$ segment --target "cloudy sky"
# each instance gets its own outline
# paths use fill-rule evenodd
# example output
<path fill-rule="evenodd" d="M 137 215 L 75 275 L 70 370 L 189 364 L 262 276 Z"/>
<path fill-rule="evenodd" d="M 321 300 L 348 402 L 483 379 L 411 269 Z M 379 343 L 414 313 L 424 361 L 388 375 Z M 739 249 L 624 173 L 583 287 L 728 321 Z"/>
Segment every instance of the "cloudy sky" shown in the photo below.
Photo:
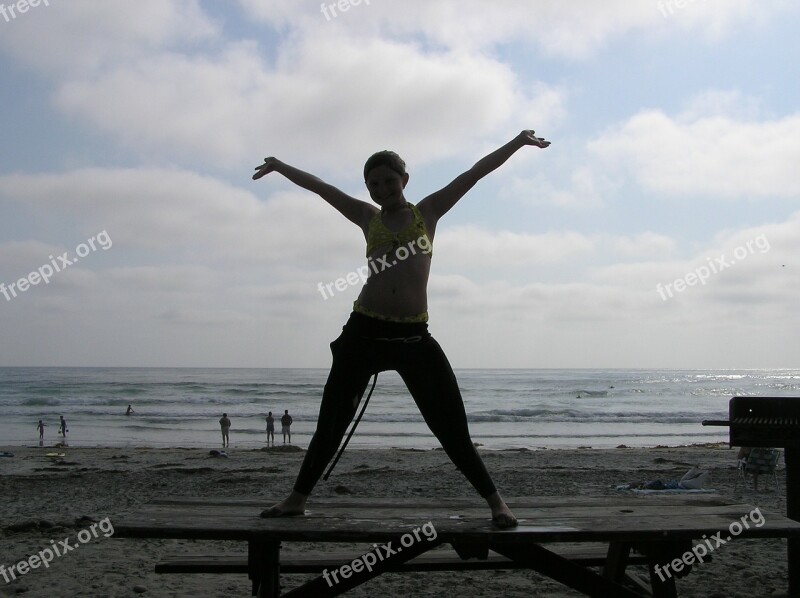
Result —
<path fill-rule="evenodd" d="M 252 182 L 252 169 L 268 154 L 311 172 L 367 201 L 361 173 L 364 160 L 376 150 L 392 148 L 405 158 L 411 175 L 406 197 L 414 203 L 526 128 L 553 141 L 546 151 L 527 147 L 470 192 L 437 228 L 429 301 L 430 326 L 456 367 L 585 367 L 706 368 L 797 367 L 800 362 L 800 175 L 800 89 L 796 74 L 800 4 L 787 0 L 394 0 L 331 3 L 307 0 L 43 0 L 23 13 L 7 5 L 0 17 L 0 211 L 0 365 L 327 367 L 330 342 L 339 332 L 359 291 L 357 284 L 325 300 L 317 286 L 345 276 L 364 263 L 361 232 L 316 196 L 297 189 L 277 174 Z"/>

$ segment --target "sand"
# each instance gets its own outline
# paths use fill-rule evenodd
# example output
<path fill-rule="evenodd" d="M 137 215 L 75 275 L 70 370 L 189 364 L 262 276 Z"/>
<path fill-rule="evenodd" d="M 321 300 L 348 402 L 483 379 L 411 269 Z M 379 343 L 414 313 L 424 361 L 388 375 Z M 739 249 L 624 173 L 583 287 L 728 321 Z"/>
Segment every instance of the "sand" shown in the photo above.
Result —
<path fill-rule="evenodd" d="M 72 596 L 249 596 L 251 587 L 245 575 L 156 575 L 152 566 L 162 557 L 179 554 L 238 553 L 244 548 L 240 543 L 124 539 L 105 534 L 115 517 L 155 498 L 182 495 L 263 498 L 265 506 L 289 492 L 304 452 L 297 447 L 267 450 L 230 449 L 228 459 L 210 458 L 206 449 L 86 448 L 0 448 L 17 453 L 14 458 L 0 458 L 0 565 L 10 566 L 68 537 L 78 548 L 53 561 L 48 568 L 40 567 L 7 584 L 0 575 L 0 596 L 20 595 L 33 597 Z M 666 448 L 482 451 L 486 463 L 504 496 L 615 496 L 619 484 L 657 479 L 678 479 L 694 464 L 712 471 L 712 484 L 721 496 L 757 506 L 764 512 L 785 514 L 785 472 L 781 461 L 777 490 L 755 492 L 751 485 L 735 490 L 735 451 L 723 445 Z M 315 497 L 369 496 L 472 497 L 475 493 L 440 450 L 348 450 L 329 481 L 318 484 Z M 679 596 L 711 598 L 787 596 L 786 540 L 735 540 L 715 550 L 713 560 L 695 568 L 691 575 L 678 581 Z M 572 597 L 580 594 L 535 573 L 521 572 L 421 573 L 383 575 L 348 594 L 354 596 L 462 596 L 467 590 L 471 597 Z M 284 577 L 285 589 L 302 581 L 302 576 Z M 57 449 L 65 453 L 64 459 L 50 459 L 44 454 Z M 75 540 L 81 529 L 87 542 L 81 545 Z M 97 537 L 88 537 L 94 521 Z"/>

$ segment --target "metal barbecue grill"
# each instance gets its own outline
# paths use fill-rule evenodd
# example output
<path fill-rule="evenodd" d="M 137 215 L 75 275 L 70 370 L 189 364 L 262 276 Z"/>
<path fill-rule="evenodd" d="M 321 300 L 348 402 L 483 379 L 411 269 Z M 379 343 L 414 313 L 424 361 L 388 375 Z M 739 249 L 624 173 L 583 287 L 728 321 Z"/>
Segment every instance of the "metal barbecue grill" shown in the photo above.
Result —
<path fill-rule="evenodd" d="M 704 426 L 726 426 L 730 427 L 729 438 L 729 446 L 783 448 L 786 467 L 787 502 L 787 517 L 800 522 L 800 397 L 733 397 L 729 403 L 729 421 L 707 420 L 702 422 Z M 788 539 L 789 596 L 800 596 L 800 540 Z"/>
<path fill-rule="evenodd" d="M 729 421 L 704 421 L 702 425 L 730 426 L 730 445 L 750 447 L 781 447 L 800 446 L 800 398 L 788 397 L 733 397 L 729 404 Z"/>

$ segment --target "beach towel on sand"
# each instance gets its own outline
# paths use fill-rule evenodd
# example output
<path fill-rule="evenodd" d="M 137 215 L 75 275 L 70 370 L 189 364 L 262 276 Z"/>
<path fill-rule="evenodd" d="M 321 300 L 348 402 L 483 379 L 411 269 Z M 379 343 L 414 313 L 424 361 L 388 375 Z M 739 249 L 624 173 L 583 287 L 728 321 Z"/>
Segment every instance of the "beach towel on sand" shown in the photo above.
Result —
<path fill-rule="evenodd" d="M 711 481 L 710 474 L 707 470 L 703 470 L 697 467 L 692 467 L 679 481 L 673 480 L 665 482 L 658 480 L 653 480 L 638 484 L 623 484 L 616 487 L 617 490 L 631 490 L 635 492 L 643 494 L 662 493 L 674 494 L 683 493 L 710 493 L 715 491 L 706 487 Z"/>

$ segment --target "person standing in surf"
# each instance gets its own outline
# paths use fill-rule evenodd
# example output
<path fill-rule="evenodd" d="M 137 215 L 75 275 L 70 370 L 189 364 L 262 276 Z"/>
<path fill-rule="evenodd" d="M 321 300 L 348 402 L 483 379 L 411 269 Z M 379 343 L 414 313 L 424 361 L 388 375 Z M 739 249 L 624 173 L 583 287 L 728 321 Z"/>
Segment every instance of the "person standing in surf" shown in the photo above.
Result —
<path fill-rule="evenodd" d="M 274 447 L 274 419 L 271 410 L 266 417 L 266 425 L 267 443 L 268 447 L 271 439 Z"/>
<path fill-rule="evenodd" d="M 395 152 L 383 151 L 370 156 L 364 167 L 364 180 L 371 198 L 381 209 L 350 196 L 315 176 L 270 157 L 255 169 L 254 181 L 276 171 L 300 187 L 317 194 L 361 230 L 366 240 L 369 276 L 339 337 L 331 343 L 333 362 L 323 393 L 317 425 L 292 491 L 286 499 L 261 513 L 262 518 L 303 515 L 308 497 L 337 449 L 353 417 L 371 376 L 381 371 L 396 370 L 404 381 L 427 424 L 453 462 L 488 504 L 494 526 L 508 528 L 518 525 L 516 519 L 496 488 L 470 437 L 464 405 L 455 375 L 442 349 L 428 331 L 427 290 L 435 232 L 439 220 L 481 179 L 502 165 L 518 150 L 527 146 L 546 148 L 551 144 L 530 130 L 524 130 L 512 140 L 483 158 L 443 188 L 427 196 L 414 206 L 405 199 L 404 190 L 409 180 L 403 160 Z"/>
<path fill-rule="evenodd" d="M 289 415 L 288 410 L 285 410 L 284 414 L 281 418 L 282 431 L 283 435 L 283 443 L 286 445 L 287 435 L 289 440 L 289 444 L 291 444 L 291 426 L 293 422 L 293 418 Z"/>
<path fill-rule="evenodd" d="M 229 447 L 229 432 L 232 424 L 230 419 L 228 418 L 227 413 L 223 413 L 223 414 L 219 421 L 220 427 L 221 427 L 222 443 L 223 448 Z"/>

